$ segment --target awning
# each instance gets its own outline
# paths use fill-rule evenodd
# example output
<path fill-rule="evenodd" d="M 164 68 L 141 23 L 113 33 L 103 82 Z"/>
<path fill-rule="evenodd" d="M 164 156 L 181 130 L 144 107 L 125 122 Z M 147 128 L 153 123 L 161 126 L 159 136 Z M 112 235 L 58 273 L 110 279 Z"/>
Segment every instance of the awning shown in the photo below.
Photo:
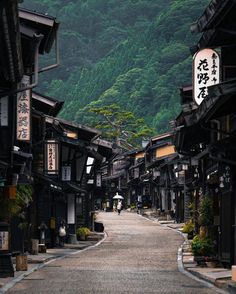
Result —
<path fill-rule="evenodd" d="M 49 115 L 55 116 L 58 114 L 62 107 L 64 103 L 65 102 L 59 101 L 57 100 L 47 96 L 34 92 L 32 92 L 32 107 L 37 110 Z"/>
<path fill-rule="evenodd" d="M 230 0 L 212 0 L 202 15 L 198 20 L 196 23 L 191 26 L 191 31 L 194 33 L 199 33 L 213 28 L 219 25 L 219 24 L 222 20 L 223 16 L 229 12 L 232 8 L 234 4 L 234 1 Z"/>
<path fill-rule="evenodd" d="M 236 79 L 219 84 L 209 87 L 208 90 L 209 95 L 201 104 L 186 120 L 186 125 L 191 126 L 198 123 L 202 121 L 206 122 L 212 119 L 233 113 L 236 111 L 235 97 L 236 93 Z"/>
<path fill-rule="evenodd" d="M 48 184 L 50 189 L 51 187 L 54 190 L 56 190 L 60 192 L 64 192 L 63 191 L 62 183 L 57 181 L 57 180 L 52 178 L 49 176 L 34 172 L 33 175 L 34 179 L 38 179 L 39 180 L 45 184 Z"/>
<path fill-rule="evenodd" d="M 64 183 L 66 184 L 62 187 L 67 191 L 71 191 L 77 193 L 83 193 L 87 194 L 87 191 L 78 186 L 78 185 L 71 183 L 67 182 L 69 183 Z"/>

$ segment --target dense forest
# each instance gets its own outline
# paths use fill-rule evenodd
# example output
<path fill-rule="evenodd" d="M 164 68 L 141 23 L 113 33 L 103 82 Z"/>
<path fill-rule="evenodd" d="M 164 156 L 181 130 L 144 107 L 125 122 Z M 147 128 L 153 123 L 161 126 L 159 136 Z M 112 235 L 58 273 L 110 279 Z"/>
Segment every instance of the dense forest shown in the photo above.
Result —
<path fill-rule="evenodd" d="M 114 103 L 124 110 L 133 112 L 137 118 L 144 118 L 146 124 L 152 129 L 155 134 L 168 130 L 168 122 L 177 116 L 180 110 L 178 88 L 191 82 L 191 57 L 189 47 L 193 45 L 199 37 L 191 35 L 190 28 L 191 24 L 199 18 L 210 0 L 25 0 L 20 6 L 56 16 L 60 24 L 60 44 L 61 66 L 41 77 L 39 91 L 52 97 L 66 101 L 60 116 L 66 119 L 93 126 L 98 123 L 95 114 L 88 111 L 92 105 L 100 107 Z"/>

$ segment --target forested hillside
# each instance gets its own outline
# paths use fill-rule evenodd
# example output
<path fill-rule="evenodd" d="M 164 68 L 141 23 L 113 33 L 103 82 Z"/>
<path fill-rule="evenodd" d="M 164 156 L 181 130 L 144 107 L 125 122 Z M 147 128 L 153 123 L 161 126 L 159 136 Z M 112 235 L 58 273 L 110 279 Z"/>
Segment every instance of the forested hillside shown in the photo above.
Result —
<path fill-rule="evenodd" d="M 95 115 L 87 112 L 90 105 L 108 105 L 115 102 L 120 105 L 122 109 L 132 111 L 137 117 L 144 118 L 146 123 L 153 128 L 156 134 L 167 130 L 169 120 L 173 119 L 180 112 L 178 87 L 191 83 L 191 59 L 189 48 L 199 38 L 190 34 L 190 25 L 200 16 L 210 0 L 55 0 L 24 0 L 21 6 L 56 16 L 60 23 L 60 40 L 61 66 L 40 79 L 40 91 L 55 98 L 66 101 L 61 116 L 67 119 L 90 125 L 96 123 Z"/>

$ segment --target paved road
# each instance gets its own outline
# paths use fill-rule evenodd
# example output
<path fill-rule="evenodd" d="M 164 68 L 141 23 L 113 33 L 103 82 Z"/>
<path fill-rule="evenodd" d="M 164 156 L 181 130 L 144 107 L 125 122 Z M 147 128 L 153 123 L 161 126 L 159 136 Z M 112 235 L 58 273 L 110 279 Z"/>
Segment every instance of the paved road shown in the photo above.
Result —
<path fill-rule="evenodd" d="M 40 270 L 32 274 L 17 284 L 7 293 L 77 293 L 81 294 L 86 293 L 143 293 L 192 293 L 216 293 L 215 290 L 207 288 L 203 285 L 193 280 L 179 272 L 177 266 L 177 248 L 183 241 L 181 236 L 176 232 L 168 228 L 156 224 L 143 218 L 136 214 L 128 213 L 122 211 L 119 216 L 115 213 L 102 213 L 98 216 L 104 223 L 108 236 L 106 240 L 98 246 L 77 254 L 69 256 L 63 259 L 52 262 Z"/>

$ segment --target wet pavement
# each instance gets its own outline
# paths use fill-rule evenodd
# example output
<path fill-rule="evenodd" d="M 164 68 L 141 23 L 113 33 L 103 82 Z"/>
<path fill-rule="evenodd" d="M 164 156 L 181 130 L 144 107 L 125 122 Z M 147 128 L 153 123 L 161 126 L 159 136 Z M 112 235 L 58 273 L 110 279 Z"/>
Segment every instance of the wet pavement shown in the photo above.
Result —
<path fill-rule="evenodd" d="M 217 288 L 213 287 L 209 288 L 205 285 L 185 275 L 178 270 L 177 257 L 178 248 L 183 242 L 183 238 L 179 233 L 168 227 L 162 226 L 157 223 L 145 219 L 134 213 L 130 213 L 122 211 L 121 215 L 106 212 L 100 213 L 97 219 L 104 223 L 107 236 L 103 243 L 86 251 L 71 254 L 57 260 L 46 263 L 44 266 L 26 277 L 20 281 L 6 293 L 108 293 L 198 293 L 217 293 Z"/>

